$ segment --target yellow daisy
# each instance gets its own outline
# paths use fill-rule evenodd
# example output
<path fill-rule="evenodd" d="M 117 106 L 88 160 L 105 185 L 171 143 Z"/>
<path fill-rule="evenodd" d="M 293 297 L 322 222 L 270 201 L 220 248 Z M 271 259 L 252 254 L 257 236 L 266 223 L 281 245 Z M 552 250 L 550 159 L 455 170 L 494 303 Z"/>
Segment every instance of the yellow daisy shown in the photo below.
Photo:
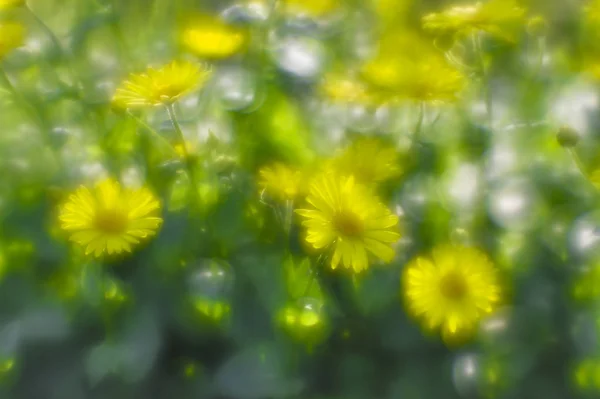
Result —
<path fill-rule="evenodd" d="M 366 185 L 376 184 L 398 176 L 401 172 L 398 162 L 399 160 L 399 154 L 395 148 L 390 145 L 386 145 L 380 140 L 376 138 L 361 138 L 356 140 L 339 155 L 331 161 L 331 166 L 339 175 L 353 175 L 359 183 Z"/>
<path fill-rule="evenodd" d="M 190 62 L 180 62 L 174 61 L 158 69 L 149 68 L 145 73 L 133 74 L 117 89 L 113 99 L 113 104 L 119 107 L 126 108 L 153 106 L 172 103 L 184 95 L 204 84 L 209 77 L 211 72 L 206 68 L 202 68 L 198 65 Z"/>
<path fill-rule="evenodd" d="M 19 47 L 24 43 L 25 35 L 25 29 L 22 24 L 14 23 L 0 23 L 0 59 L 4 58 L 5 56 L 13 50 Z"/>
<path fill-rule="evenodd" d="M 433 13 L 428 15 L 423 18 L 423 28 L 437 34 L 456 34 L 464 36 L 481 31 L 486 32 L 498 38 L 512 42 L 516 39 L 516 28 L 524 26 L 525 22 L 525 9 L 519 6 L 517 0 L 492 0 L 485 2 L 478 2 L 472 5 L 453 7 L 439 13 Z"/>
<path fill-rule="evenodd" d="M 224 22 L 220 19 L 212 16 L 202 16 L 194 19 L 183 31 L 181 38 L 182 44 L 191 52 L 200 57 L 210 59 L 220 59 L 227 58 L 241 51 L 246 44 L 248 37 L 247 32 L 245 29 L 230 25 Z"/>
<path fill-rule="evenodd" d="M 457 96 L 467 83 L 463 74 L 457 69 L 449 64 L 441 55 L 430 52 L 426 52 L 414 57 L 406 55 L 402 52 L 392 53 L 385 52 L 380 54 L 365 64 L 362 69 L 362 77 L 371 87 L 373 95 L 377 96 L 380 102 L 392 102 L 407 99 L 423 102 L 449 102 L 457 100 Z"/>
<path fill-rule="evenodd" d="M 70 240 L 84 247 L 86 254 L 93 254 L 98 257 L 105 252 L 109 254 L 118 254 L 124 252 L 131 252 L 132 246 L 155 235 L 162 223 L 160 215 L 160 202 L 147 188 L 133 189 L 123 189 L 116 180 L 108 179 L 101 182 L 92 190 L 82 186 L 69 196 L 68 200 L 60 209 L 59 219 L 62 229 L 70 233 Z"/>
<path fill-rule="evenodd" d="M 334 270 L 340 265 L 355 272 L 361 272 L 369 267 L 369 254 L 386 262 L 391 262 L 396 254 L 391 246 L 401 237 L 397 231 L 398 217 L 390 212 L 374 195 L 363 186 L 356 183 L 353 176 L 340 176 L 334 173 L 328 172 L 317 177 L 311 184 L 307 202 L 311 205 L 310 209 L 302 209 L 295 211 L 305 219 L 302 224 L 307 228 L 305 241 L 317 250 L 326 250 L 331 252 L 330 266 Z"/>
<path fill-rule="evenodd" d="M 280 163 L 274 163 L 276 164 L 266 166 L 260 169 L 259 173 L 260 179 L 258 183 L 260 188 L 279 201 L 283 202 L 296 199 L 301 192 L 303 181 L 303 175 L 300 171 Z"/>
<path fill-rule="evenodd" d="M 425 328 L 432 330 L 441 329 L 443 338 L 448 344 L 468 338 L 472 335 L 482 317 L 490 313 L 498 306 L 501 292 L 497 272 L 493 264 L 483 252 L 471 247 L 444 245 L 435 248 L 430 256 L 419 256 L 408 263 L 403 272 L 403 295 L 408 312 L 421 321 Z"/>

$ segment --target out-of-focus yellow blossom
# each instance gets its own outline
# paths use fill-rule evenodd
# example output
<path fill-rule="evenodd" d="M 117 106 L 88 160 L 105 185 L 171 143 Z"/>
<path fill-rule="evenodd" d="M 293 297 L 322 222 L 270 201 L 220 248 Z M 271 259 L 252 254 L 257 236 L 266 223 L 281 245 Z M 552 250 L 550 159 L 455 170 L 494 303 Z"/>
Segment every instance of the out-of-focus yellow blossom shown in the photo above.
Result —
<path fill-rule="evenodd" d="M 193 160 L 198 157 L 198 143 L 189 141 L 185 141 L 185 143 L 180 142 L 176 143 L 173 147 L 174 151 L 182 158 L 186 158 L 187 157 Z"/>
<path fill-rule="evenodd" d="M 510 42 L 516 41 L 516 35 L 517 29 L 524 26 L 525 22 L 525 9 L 520 6 L 516 0 L 491 0 L 487 2 L 480 2 L 470 5 L 452 7 L 442 12 L 429 14 L 423 18 L 423 28 L 436 34 L 455 34 L 459 36 L 466 36 L 481 31 L 486 32 L 493 36 Z"/>
<path fill-rule="evenodd" d="M 578 363 L 573 370 L 573 378 L 576 386 L 584 390 L 591 390 L 600 391 L 600 358 L 588 358 Z"/>
<path fill-rule="evenodd" d="M 445 342 L 451 344 L 457 343 L 471 337 L 482 317 L 492 312 L 497 306 L 500 300 L 501 292 L 496 268 L 484 253 L 474 248 L 461 246 L 444 245 L 435 248 L 430 256 L 418 256 L 405 267 L 402 278 L 402 292 L 407 310 L 410 314 L 422 323 L 423 327 L 429 330 L 441 330 Z"/>
<path fill-rule="evenodd" d="M 344 76 L 337 74 L 330 74 L 323 79 L 320 89 L 323 95 L 330 100 L 334 102 L 348 103 L 369 104 L 373 102 L 373 96 L 368 91 L 368 87 L 358 79 Z"/>
<path fill-rule="evenodd" d="M 310 209 L 302 209 L 295 211 L 305 219 L 302 224 L 306 229 L 306 242 L 317 250 L 329 251 L 331 255 L 330 266 L 335 270 L 340 264 L 345 268 L 358 273 L 369 268 L 369 254 L 388 263 L 393 260 L 395 253 L 391 245 L 399 239 L 400 235 L 397 230 L 398 217 L 390 212 L 385 205 L 364 186 L 356 183 L 353 176 L 345 176 L 329 171 L 315 178 L 310 187 L 310 192 L 307 198 Z"/>
<path fill-rule="evenodd" d="M 307 15 L 311 17 L 322 17 L 332 13 L 340 8 L 340 0 L 283 0 L 284 11 L 291 14 L 303 15 Z"/>
<path fill-rule="evenodd" d="M 25 4 L 25 0 L 0 0 L 0 10 L 3 10 L 15 7 L 21 6 Z"/>
<path fill-rule="evenodd" d="M 59 219 L 62 229 L 70 233 L 70 240 L 84 247 L 86 254 L 93 254 L 98 257 L 105 252 L 109 254 L 118 254 L 124 252 L 131 252 L 133 246 L 155 235 L 162 223 L 160 215 L 160 202 L 148 188 L 133 189 L 123 189 L 118 182 L 112 179 L 108 179 L 101 182 L 91 190 L 83 186 L 77 189 L 60 208 Z"/>
<path fill-rule="evenodd" d="M 245 29 L 228 24 L 216 17 L 212 16 L 199 16 L 188 23 L 181 36 L 181 40 L 184 46 L 198 57 L 210 59 L 220 59 L 227 58 L 243 50 L 247 42 L 248 37 L 248 33 Z"/>
<path fill-rule="evenodd" d="M 587 22 L 591 24 L 597 23 L 600 23 L 600 0 L 592 0 L 588 2 L 588 4 L 584 9 L 586 23 Z"/>
<path fill-rule="evenodd" d="M 370 185 L 379 183 L 398 176 L 401 172 L 399 164 L 399 153 L 393 146 L 384 144 L 382 141 L 376 138 L 369 137 L 356 140 L 331 161 L 331 166 L 339 175 L 351 175 L 355 177 L 358 182 L 364 185 Z"/>
<path fill-rule="evenodd" d="M 13 50 L 19 47 L 23 44 L 25 36 L 25 29 L 22 24 L 16 23 L 0 23 L 0 60 Z"/>
<path fill-rule="evenodd" d="M 400 52 L 386 52 L 379 55 L 364 65 L 362 69 L 362 77 L 371 87 L 373 95 L 377 97 L 380 102 L 392 102 L 407 99 L 423 102 L 448 102 L 455 101 L 459 93 L 465 85 L 466 79 L 460 71 L 452 66 L 440 55 L 425 51 L 421 56 L 412 57 Z"/>
<path fill-rule="evenodd" d="M 409 10 L 412 5 L 414 0 L 369 0 L 376 14 L 384 26 L 400 19 L 406 20 L 409 15 Z"/>
<path fill-rule="evenodd" d="M 259 173 L 260 179 L 258 183 L 261 189 L 277 200 L 283 202 L 296 199 L 302 193 L 305 177 L 301 171 L 290 167 L 281 163 L 274 163 L 276 164 L 266 166 L 260 169 Z"/>
<path fill-rule="evenodd" d="M 113 104 L 118 107 L 128 108 L 154 106 L 164 104 L 170 104 L 191 91 L 203 85 L 211 74 L 210 70 L 197 64 L 185 61 L 183 62 L 174 61 L 158 69 L 148 68 L 146 72 L 137 74 L 131 74 L 129 78 L 117 89 L 113 99 Z"/>

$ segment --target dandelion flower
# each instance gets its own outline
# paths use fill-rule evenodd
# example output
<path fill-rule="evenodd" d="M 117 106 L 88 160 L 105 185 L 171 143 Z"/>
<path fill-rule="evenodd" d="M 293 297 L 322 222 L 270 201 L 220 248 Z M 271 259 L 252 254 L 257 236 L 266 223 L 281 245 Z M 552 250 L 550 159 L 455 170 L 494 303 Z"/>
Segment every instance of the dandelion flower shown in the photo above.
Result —
<path fill-rule="evenodd" d="M 474 248 L 468 247 L 444 245 L 434 249 L 431 256 L 420 256 L 409 262 L 403 273 L 403 295 L 408 312 L 421 321 L 425 328 L 432 330 L 441 329 L 444 340 L 448 343 L 459 341 L 470 337 L 482 317 L 492 312 L 498 305 L 501 292 L 495 267 L 484 253 Z"/>
<path fill-rule="evenodd" d="M 466 36 L 477 32 L 482 31 L 501 39 L 511 42 L 515 42 L 515 28 L 525 25 L 525 9 L 519 6 L 516 0 L 491 0 L 487 2 L 478 2 L 473 5 L 453 7 L 439 13 L 433 13 L 428 15 L 423 18 L 423 28 L 437 34 L 456 34 L 460 36 Z"/>
<path fill-rule="evenodd" d="M 455 101 L 458 95 L 465 85 L 466 79 L 460 71 L 447 63 L 445 59 L 436 54 L 424 52 L 421 56 L 412 57 L 406 56 L 401 53 L 397 54 L 383 53 L 368 62 L 363 66 L 362 75 L 366 82 L 370 84 L 374 95 L 378 96 L 380 102 L 392 102 L 407 99 L 423 102 L 448 102 Z"/>
<path fill-rule="evenodd" d="M 301 172 L 290 167 L 280 163 L 277 163 L 272 165 L 266 166 L 260 169 L 259 174 L 260 176 L 259 185 L 265 192 L 279 201 L 284 202 L 288 200 L 295 200 L 301 191 L 303 182 L 303 177 Z"/>
<path fill-rule="evenodd" d="M 23 25 L 16 23 L 0 23 L 0 59 L 4 58 L 5 56 L 13 50 L 19 47 L 23 44 L 25 35 L 25 30 Z"/>
<path fill-rule="evenodd" d="M 0 0 L 0 10 L 10 9 L 11 8 L 21 6 L 25 4 L 25 0 Z"/>
<path fill-rule="evenodd" d="M 128 108 L 154 106 L 164 104 L 170 104 L 186 94 L 204 84 L 210 75 L 210 70 L 201 67 L 194 63 L 174 61 L 158 69 L 149 68 L 146 72 L 138 74 L 133 74 L 117 89 L 112 101 L 117 107 Z"/>
<path fill-rule="evenodd" d="M 374 195 L 363 186 L 356 183 L 353 176 L 340 176 L 330 171 L 319 176 L 312 182 L 307 200 L 311 209 L 302 209 L 295 211 L 305 219 L 302 223 L 307 230 L 305 241 L 317 250 L 327 250 L 331 253 L 330 268 L 335 269 L 340 265 L 355 272 L 360 272 L 369 268 L 369 257 L 374 257 L 390 263 L 396 254 L 391 246 L 401 237 L 397 231 L 398 217 L 390 212 Z"/>
<path fill-rule="evenodd" d="M 230 25 L 215 17 L 209 16 L 198 17 L 184 29 L 181 38 L 183 45 L 190 51 L 201 58 L 214 59 L 222 59 L 230 57 L 243 49 L 247 41 L 247 31 L 241 28 Z"/>
<path fill-rule="evenodd" d="M 331 161 L 331 167 L 339 174 L 353 175 L 358 182 L 365 185 L 376 184 L 398 176 L 401 171 L 398 164 L 399 154 L 393 146 L 385 145 L 381 140 L 374 138 L 362 138 L 355 141 L 340 154 Z"/>
<path fill-rule="evenodd" d="M 131 252 L 132 246 L 155 235 L 162 223 L 162 219 L 159 215 L 160 209 L 160 202 L 147 188 L 133 189 L 123 189 L 116 180 L 108 179 L 101 182 L 92 190 L 82 186 L 69 196 L 68 201 L 61 207 L 59 218 L 62 229 L 70 233 L 70 240 L 86 248 L 84 253 L 99 256 L 105 252 L 109 254 L 118 254 L 124 252 Z"/>

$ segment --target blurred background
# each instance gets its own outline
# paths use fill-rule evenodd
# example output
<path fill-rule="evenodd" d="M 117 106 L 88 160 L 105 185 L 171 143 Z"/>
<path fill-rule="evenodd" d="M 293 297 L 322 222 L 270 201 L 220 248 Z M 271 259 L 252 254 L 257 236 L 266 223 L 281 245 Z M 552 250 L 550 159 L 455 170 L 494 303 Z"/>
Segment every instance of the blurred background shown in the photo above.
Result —
<path fill-rule="evenodd" d="M 11 30 L 0 34 L 0 393 L 1 399 L 117 398 L 346 399 L 530 398 L 563 399 L 600 397 L 600 268 L 599 153 L 600 3 L 576 0 L 519 0 L 524 16 L 500 36 L 483 24 L 501 17 L 502 5 L 484 21 L 468 21 L 471 30 L 464 36 L 437 35 L 423 28 L 423 16 L 472 3 L 435 0 L 33 0 L 0 2 L 0 22 L 23 26 L 23 43 L 13 45 Z M 278 205 L 263 201 L 257 181 L 260 168 L 273 161 L 304 167 L 332 155 L 359 137 L 376 137 L 397 150 L 403 174 L 382 186 L 380 197 L 401 220 L 402 236 L 390 265 L 376 265 L 360 277 L 340 275 L 312 285 L 312 268 L 318 260 L 302 243 L 300 224 L 293 222 L 288 232 L 277 217 Z M 482 247 L 500 271 L 507 295 L 501 309 L 482 320 L 474 339 L 460 346 L 448 346 L 437 336 L 423 332 L 404 310 L 400 280 L 406 262 L 446 240 Z M 109 259 L 89 257 L 69 243 L 57 221 L 57 209 L 73 189 L 110 176 L 131 187 L 149 186 L 161 200 L 163 225 L 157 237 L 125 258 Z M 118 110 L 111 101 L 119 85 L 132 74 L 173 61 L 186 60 L 207 64 L 213 75 L 202 89 L 179 99 L 176 106 L 185 142 L 179 143 L 166 109 L 154 106 L 133 112 Z M 389 94 L 388 79 L 395 74 L 377 66 L 370 76 L 363 66 L 390 53 L 414 60 L 398 70 L 419 70 L 413 79 L 428 90 Z M 431 51 L 465 78 L 459 94 L 443 85 L 443 70 L 417 69 L 421 58 Z M 362 101 L 354 89 L 333 79 L 360 75 L 394 101 Z M 189 178 L 181 171 L 187 161 L 198 166 L 196 213 L 188 212 Z M 198 20 L 197 32 L 188 37 L 186 27 Z"/>

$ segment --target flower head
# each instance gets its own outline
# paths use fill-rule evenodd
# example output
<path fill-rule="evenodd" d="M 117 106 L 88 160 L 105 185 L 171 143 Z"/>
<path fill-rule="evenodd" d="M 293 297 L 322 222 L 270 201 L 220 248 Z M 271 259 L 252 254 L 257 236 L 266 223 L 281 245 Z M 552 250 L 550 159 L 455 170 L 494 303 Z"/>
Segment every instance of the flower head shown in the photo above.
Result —
<path fill-rule="evenodd" d="M 590 23 L 591 24 L 596 24 L 600 22 L 600 0 L 591 0 L 588 4 L 584 9 L 586 22 Z"/>
<path fill-rule="evenodd" d="M 465 85 L 466 80 L 463 74 L 451 65 L 440 55 L 430 52 L 425 52 L 414 57 L 408 55 L 404 53 L 390 53 L 386 52 L 380 54 L 363 66 L 362 75 L 365 81 L 370 84 L 373 94 L 378 97 L 380 102 L 393 102 L 403 99 L 407 99 L 425 102 L 442 102 L 455 101 L 459 93 Z"/>
<path fill-rule="evenodd" d="M 430 256 L 418 256 L 407 265 L 403 273 L 403 295 L 407 309 L 414 317 L 421 321 L 425 328 L 432 330 L 441 329 L 443 338 L 447 343 L 471 337 L 481 318 L 495 309 L 500 301 L 500 287 L 495 267 L 484 253 L 474 248 L 469 247 L 445 245 L 435 248 Z"/>
<path fill-rule="evenodd" d="M 13 50 L 19 47 L 23 44 L 25 35 L 25 29 L 22 24 L 14 23 L 0 23 L 0 59 L 4 58 L 5 56 Z"/>
<path fill-rule="evenodd" d="M 241 28 L 230 25 L 215 17 L 211 16 L 200 16 L 191 21 L 183 31 L 181 38 L 182 43 L 189 51 L 202 58 L 213 59 L 221 59 L 230 57 L 243 49 L 247 41 L 247 31 Z"/>
<path fill-rule="evenodd" d="M 369 268 L 369 257 L 373 256 L 387 262 L 393 261 L 395 253 L 391 245 L 401 237 L 397 231 L 398 217 L 390 212 L 384 204 L 362 185 L 356 183 L 353 176 L 342 176 L 327 171 L 313 180 L 307 200 L 310 209 L 302 209 L 295 211 L 305 219 L 302 223 L 306 228 L 306 242 L 317 250 L 328 250 L 331 254 L 330 266 L 334 270 L 340 265 L 355 272 L 360 272 Z"/>
<path fill-rule="evenodd" d="M 279 201 L 283 202 L 296 199 L 301 192 L 304 181 L 304 177 L 301 172 L 281 163 L 274 163 L 276 164 L 266 166 L 260 169 L 259 174 L 260 176 L 259 185 L 265 192 Z"/>
<path fill-rule="evenodd" d="M 321 17 L 336 11 L 340 6 L 340 0 L 284 0 L 283 4 L 285 11 L 291 14 L 303 14 L 312 17 Z"/>
<path fill-rule="evenodd" d="M 21 6 L 25 4 L 25 0 L 0 0 L 0 10 L 10 9 L 11 8 Z"/>
<path fill-rule="evenodd" d="M 86 254 L 93 254 L 99 256 L 105 252 L 109 254 L 118 254 L 124 252 L 131 252 L 132 246 L 155 235 L 162 223 L 162 219 L 159 215 L 161 205 L 159 201 L 147 188 L 133 189 L 123 189 L 116 180 L 108 179 L 101 182 L 92 190 L 82 186 L 69 196 L 68 200 L 60 209 L 59 219 L 62 229 L 70 233 L 70 240 L 84 247 Z"/>
<path fill-rule="evenodd" d="M 127 108 L 153 106 L 172 103 L 184 95 L 204 84 L 210 75 L 210 70 L 201 67 L 194 63 L 174 61 L 158 69 L 148 68 L 146 72 L 137 74 L 133 74 L 117 89 L 112 101 L 117 107 Z"/>
<path fill-rule="evenodd" d="M 356 140 L 331 161 L 331 167 L 340 175 L 353 175 L 358 182 L 367 185 L 376 184 L 398 176 L 401 172 L 398 162 L 399 154 L 397 150 L 392 146 L 384 144 L 381 140 L 374 138 L 361 138 Z"/>
<path fill-rule="evenodd" d="M 442 12 L 429 14 L 423 18 L 423 25 L 425 29 L 437 34 L 455 34 L 461 36 L 466 36 L 479 31 L 486 32 L 498 38 L 512 42 L 515 42 L 515 27 L 523 26 L 525 22 L 525 9 L 519 6 L 516 0 L 491 0 L 487 2 L 478 2 L 472 5 L 464 6 L 456 6 Z"/>
<path fill-rule="evenodd" d="M 328 74 L 321 84 L 320 89 L 323 95 L 331 101 L 339 103 L 348 103 L 369 104 L 374 100 L 368 91 L 368 87 L 359 79 L 336 74 Z"/>

